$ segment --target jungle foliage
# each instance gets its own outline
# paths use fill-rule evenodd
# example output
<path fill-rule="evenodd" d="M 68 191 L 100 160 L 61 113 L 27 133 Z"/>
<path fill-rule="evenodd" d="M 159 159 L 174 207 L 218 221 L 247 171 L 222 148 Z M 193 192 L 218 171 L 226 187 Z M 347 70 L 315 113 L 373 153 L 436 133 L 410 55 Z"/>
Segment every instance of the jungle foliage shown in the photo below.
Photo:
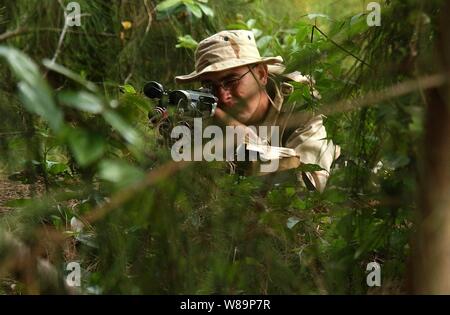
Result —
<path fill-rule="evenodd" d="M 74 260 L 82 267 L 82 284 L 74 292 L 86 294 L 126 293 L 131 294 L 327 294 L 407 293 L 412 280 L 409 260 L 413 254 L 413 237 L 418 228 L 424 151 L 433 150 L 424 141 L 424 123 L 427 99 L 424 91 L 411 83 L 440 71 L 436 50 L 443 1 L 381 1 L 381 26 L 367 26 L 367 1 L 298 1 L 205 0 L 77 1 L 81 8 L 81 27 L 65 27 L 64 10 L 69 1 L 0 1 L 0 166 L 2 185 L 18 181 L 31 187 L 31 197 L 1 199 L 0 226 L 0 293 L 73 293 L 62 285 L 68 272 L 64 266 Z M 158 79 L 174 89 L 174 75 L 192 72 L 194 48 L 201 39 L 223 29 L 252 29 L 262 55 L 282 55 L 288 70 L 312 75 L 322 96 L 319 101 L 311 97 L 308 89 L 298 85 L 292 97 L 304 110 L 328 113 L 325 122 L 329 138 L 342 147 L 342 155 L 335 163 L 326 189 L 322 194 L 302 188 L 288 176 L 275 186 L 264 178 L 229 174 L 226 163 L 174 163 L 166 146 L 148 123 L 147 113 L 155 105 L 141 93 L 146 81 Z M 377 261 L 382 269 L 382 287 L 367 287 L 367 263 Z M 52 266 L 42 273 L 42 261 L 48 261 Z"/>

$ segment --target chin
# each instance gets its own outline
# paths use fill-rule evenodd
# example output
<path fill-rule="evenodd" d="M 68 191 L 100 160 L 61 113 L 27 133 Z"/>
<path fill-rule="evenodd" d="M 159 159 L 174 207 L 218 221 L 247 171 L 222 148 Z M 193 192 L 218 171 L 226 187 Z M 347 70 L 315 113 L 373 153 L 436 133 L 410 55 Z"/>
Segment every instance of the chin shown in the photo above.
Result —
<path fill-rule="evenodd" d="M 242 123 L 246 124 L 253 120 L 251 119 L 254 118 L 255 112 L 251 112 L 247 111 L 246 112 L 242 112 L 237 114 L 235 117 Z"/>
<path fill-rule="evenodd" d="M 246 115 L 238 115 L 237 114 L 236 119 L 239 121 L 244 124 L 247 124 L 249 122 L 250 118 L 250 116 Z"/>

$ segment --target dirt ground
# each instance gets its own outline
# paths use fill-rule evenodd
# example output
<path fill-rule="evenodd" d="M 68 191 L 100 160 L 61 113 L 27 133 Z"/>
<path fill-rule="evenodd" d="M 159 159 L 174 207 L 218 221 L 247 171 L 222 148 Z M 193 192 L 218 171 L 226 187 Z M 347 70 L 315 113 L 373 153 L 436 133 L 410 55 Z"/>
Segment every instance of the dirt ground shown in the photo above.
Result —
<path fill-rule="evenodd" d="M 2 213 L 10 210 L 13 208 L 6 206 L 7 202 L 12 200 L 19 199 L 25 199 L 30 198 L 34 195 L 39 194 L 44 190 L 44 186 L 41 181 L 31 184 L 23 184 L 22 182 L 9 180 L 7 174 L 0 173 L 0 213 Z"/>

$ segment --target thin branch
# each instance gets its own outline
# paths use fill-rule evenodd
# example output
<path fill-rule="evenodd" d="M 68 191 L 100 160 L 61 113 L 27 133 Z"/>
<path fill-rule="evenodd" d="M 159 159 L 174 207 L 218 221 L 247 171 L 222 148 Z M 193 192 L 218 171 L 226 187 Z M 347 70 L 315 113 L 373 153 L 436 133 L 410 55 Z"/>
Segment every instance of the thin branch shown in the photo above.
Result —
<path fill-rule="evenodd" d="M 2 34 L 0 34 L 0 42 L 8 40 L 10 38 L 17 36 L 19 36 L 29 31 L 23 28 L 18 28 L 15 30 L 11 31 L 7 31 Z"/>
<path fill-rule="evenodd" d="M 322 31 L 315 25 L 312 27 L 318 30 L 317 31 L 321 34 L 328 40 L 336 46 L 359 61 L 370 68 L 373 69 L 371 65 L 370 65 L 366 62 L 343 47 L 330 38 Z"/>
<path fill-rule="evenodd" d="M 62 29 L 58 28 L 40 28 L 32 29 L 20 27 L 15 30 L 11 31 L 6 31 L 5 33 L 1 34 L 0 35 L 0 42 L 2 42 L 14 37 L 19 36 L 21 36 L 29 33 L 38 32 L 58 32 L 58 33 L 62 32 Z M 67 33 L 72 34 L 84 35 L 89 36 L 95 36 L 114 37 L 118 37 L 118 35 L 110 33 L 100 32 L 102 33 L 88 33 L 80 31 L 67 30 Z"/>
<path fill-rule="evenodd" d="M 53 65 L 55 62 L 61 50 L 62 44 L 66 33 L 68 29 L 68 18 L 66 12 L 64 12 L 64 24 L 60 37 L 59 36 L 58 44 L 53 57 L 51 61 Z M 59 0 L 60 5 L 62 6 L 62 4 L 61 0 Z"/>
<path fill-rule="evenodd" d="M 0 137 L 6 137 L 11 136 L 22 135 L 26 133 L 23 131 L 17 131 L 15 132 L 0 132 Z"/>
<path fill-rule="evenodd" d="M 151 11 L 147 2 L 148 2 L 148 0 L 144 0 L 144 4 L 148 17 L 148 23 L 146 27 L 145 33 L 146 35 L 149 31 L 152 23 L 152 11 Z"/>
<path fill-rule="evenodd" d="M 333 104 L 326 105 L 319 109 L 315 114 L 329 115 L 346 112 L 368 106 L 376 105 L 382 102 L 395 98 L 406 95 L 419 90 L 424 90 L 443 85 L 447 81 L 447 77 L 443 74 L 435 74 L 426 76 L 416 79 L 405 81 L 394 85 L 379 91 L 372 91 L 361 97 L 339 101 Z M 307 113 L 303 112 L 299 112 L 292 115 L 287 126 L 291 127 L 295 127 L 298 121 L 304 118 Z"/>
<path fill-rule="evenodd" d="M 55 62 L 61 50 L 64 39 L 69 26 L 69 21 L 68 16 L 66 12 L 66 8 L 65 8 L 63 3 L 62 0 L 58 0 L 58 2 L 63 10 L 64 14 L 64 25 L 61 33 L 59 38 L 57 48 L 52 59 L 51 60 L 52 63 L 56 63 Z M 89 14 L 81 14 L 83 15 L 79 15 L 79 18 L 84 15 L 91 15 Z"/>

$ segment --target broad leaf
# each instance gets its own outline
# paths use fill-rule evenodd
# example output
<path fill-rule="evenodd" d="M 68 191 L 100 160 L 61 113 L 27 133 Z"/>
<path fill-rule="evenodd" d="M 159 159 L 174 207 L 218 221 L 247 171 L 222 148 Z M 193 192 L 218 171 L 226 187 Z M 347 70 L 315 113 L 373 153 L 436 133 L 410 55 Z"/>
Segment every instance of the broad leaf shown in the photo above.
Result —
<path fill-rule="evenodd" d="M 101 113 L 104 108 L 101 100 L 95 95 L 91 93 L 83 91 L 78 92 L 62 92 L 57 95 L 58 100 L 62 103 L 68 106 L 87 112 L 95 114 Z"/>
<path fill-rule="evenodd" d="M 117 184 L 124 185 L 128 185 L 138 180 L 144 179 L 144 173 L 140 169 L 129 164 L 123 161 L 106 160 L 99 163 L 99 176 L 101 179 L 109 181 Z"/>
<path fill-rule="evenodd" d="M 14 73 L 19 80 L 18 87 L 20 98 L 25 108 L 32 113 L 39 115 L 48 122 L 50 126 L 54 131 L 59 132 L 63 123 L 63 115 L 61 110 L 55 104 L 51 90 L 47 83 L 42 77 L 36 64 L 27 56 L 18 50 L 7 47 L 0 47 L 0 56 L 4 57 Z"/>
<path fill-rule="evenodd" d="M 193 39 L 190 35 L 184 35 L 186 36 L 182 36 L 178 37 L 178 43 L 176 46 L 176 48 L 185 48 L 189 49 L 194 50 L 197 48 L 198 44 L 198 42 Z"/>
<path fill-rule="evenodd" d="M 106 147 L 105 142 L 102 137 L 94 133 L 92 133 L 82 129 L 70 129 L 66 131 L 70 148 L 73 154 L 75 159 L 79 165 L 84 167 L 89 165 L 98 159 L 104 154 Z"/>
<path fill-rule="evenodd" d="M 138 134 L 135 129 L 131 126 L 119 115 L 113 111 L 109 110 L 104 112 L 103 111 L 103 116 L 108 123 L 118 132 L 120 133 L 125 140 L 134 145 L 141 146 L 142 142 Z"/>
<path fill-rule="evenodd" d="M 61 65 L 55 63 L 50 60 L 46 59 L 43 60 L 43 65 L 49 69 L 53 71 L 61 74 L 76 82 L 77 82 L 93 92 L 97 92 L 97 88 L 95 84 L 91 82 L 86 80 L 82 77 L 71 70 Z"/>
<path fill-rule="evenodd" d="M 166 0 L 160 3 L 156 6 L 156 10 L 160 12 L 164 12 L 175 8 L 182 4 L 182 0 Z"/>
<path fill-rule="evenodd" d="M 202 16 L 202 11 L 198 4 L 193 3 L 193 4 L 186 2 L 184 3 L 190 13 L 191 12 L 196 18 L 200 19 Z"/>
<path fill-rule="evenodd" d="M 210 17 L 214 17 L 214 12 L 210 7 L 200 3 L 197 3 L 197 4 L 201 9 L 205 15 Z"/>
<path fill-rule="evenodd" d="M 327 15 L 320 13 L 311 13 L 307 15 L 309 19 L 314 20 L 312 19 L 319 18 L 324 18 L 329 19 L 331 18 Z"/>

